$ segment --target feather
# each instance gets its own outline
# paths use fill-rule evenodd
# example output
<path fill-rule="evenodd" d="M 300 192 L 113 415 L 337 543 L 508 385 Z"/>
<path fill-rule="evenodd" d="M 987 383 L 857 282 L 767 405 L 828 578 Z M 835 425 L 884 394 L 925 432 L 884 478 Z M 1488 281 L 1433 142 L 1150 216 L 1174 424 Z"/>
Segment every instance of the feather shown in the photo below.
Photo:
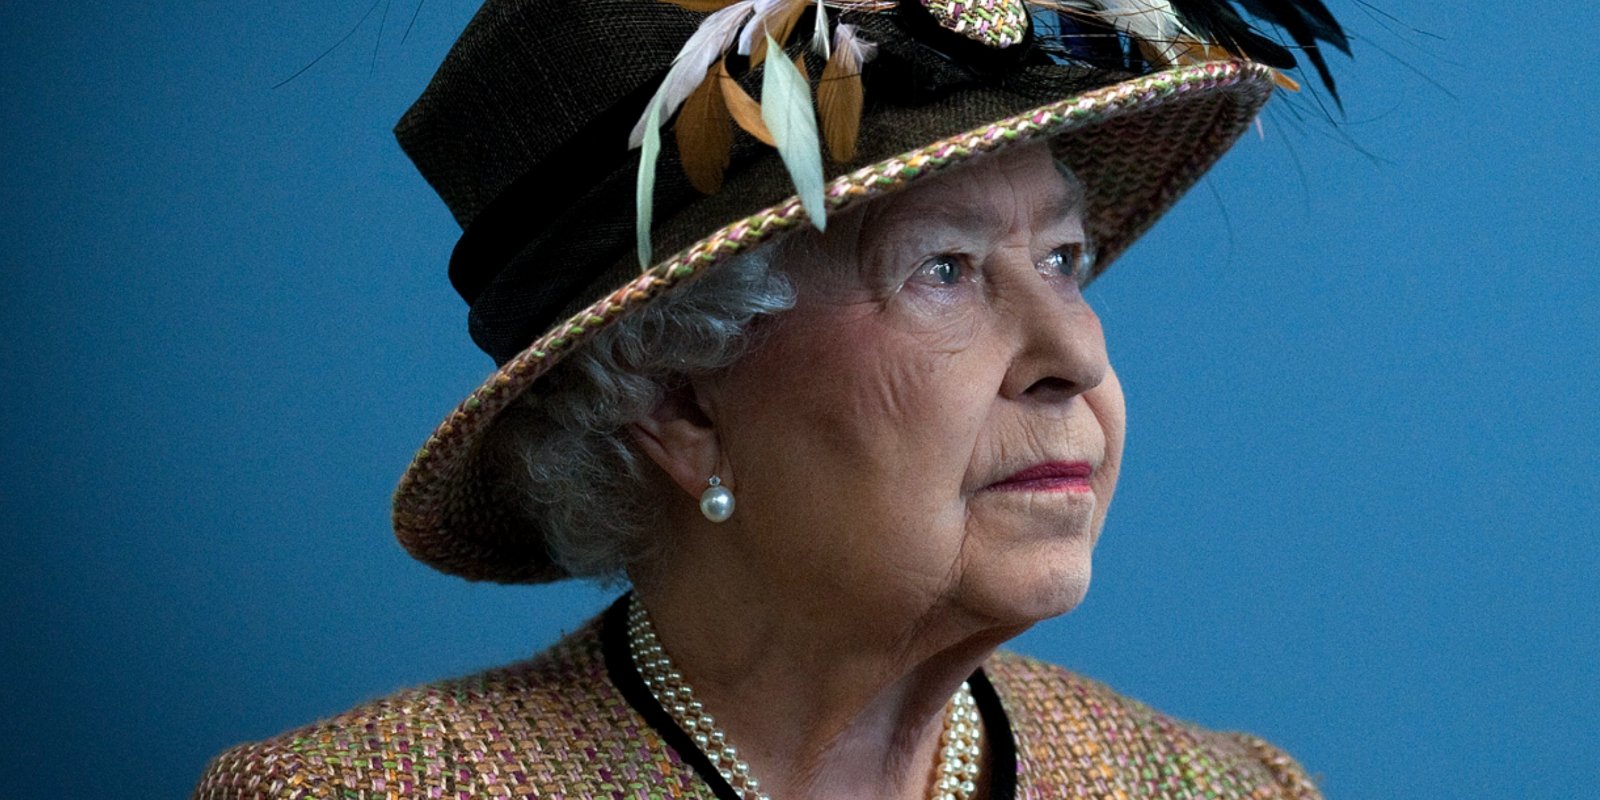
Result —
<path fill-rule="evenodd" d="M 641 147 L 648 119 L 654 112 L 658 124 L 671 116 L 696 88 L 709 69 L 728 48 L 736 35 L 740 26 L 762 0 L 740 0 L 707 17 L 678 53 L 661 86 L 652 98 L 643 115 L 631 132 L 629 141 L 630 147 Z"/>
<path fill-rule="evenodd" d="M 1219 46 L 1229 56 L 1242 56 L 1279 69 L 1294 67 L 1295 63 L 1293 55 L 1279 44 L 1261 35 L 1241 17 L 1229 3 L 1212 0 L 1176 0 L 1175 9 L 1193 31 Z"/>
<path fill-rule="evenodd" d="M 1237 0 L 1249 14 L 1285 30 L 1312 63 L 1330 97 L 1342 108 L 1335 81 L 1330 68 L 1320 48 L 1319 41 L 1328 43 L 1347 56 L 1351 54 L 1348 39 L 1341 26 L 1320 0 Z"/>
<path fill-rule="evenodd" d="M 757 36 L 769 36 L 780 43 L 786 42 L 811 0 L 756 0 L 758 4 L 754 15 L 745 25 L 740 34 L 738 54 L 749 56 L 751 68 L 761 64 L 766 54 L 765 39 Z"/>
<path fill-rule="evenodd" d="M 824 0 L 817 0 L 816 4 L 815 21 L 812 43 L 813 50 L 820 54 L 824 60 L 831 59 L 831 40 L 828 34 L 828 22 Z"/>
<path fill-rule="evenodd" d="M 1338 21 L 1320 0 L 1236 0 L 1245 11 L 1258 18 L 1289 30 L 1286 20 L 1298 17 L 1308 32 L 1317 38 L 1328 42 L 1345 54 L 1349 54 L 1349 42 Z"/>
<path fill-rule="evenodd" d="M 1297 65 L 1295 54 L 1266 36 L 1241 15 L 1240 10 L 1285 32 L 1309 59 L 1330 96 L 1340 104 L 1335 81 L 1318 43 L 1326 43 L 1349 56 L 1349 38 L 1321 0 L 1029 0 L 1033 5 L 1108 24 L 1123 35 L 1135 41 L 1148 60 L 1158 66 L 1228 57 L 1245 57 L 1282 70 Z M 1298 83 L 1278 72 L 1273 78 L 1281 87 L 1298 89 Z"/>
<path fill-rule="evenodd" d="M 876 58 L 878 51 L 878 45 L 862 37 L 858 27 L 854 25 L 840 25 L 843 30 L 843 35 L 835 35 L 835 47 L 847 49 L 853 51 L 852 59 L 858 69 Z"/>
<path fill-rule="evenodd" d="M 641 144 L 641 156 L 636 185 L 636 247 L 641 270 L 648 270 L 651 264 L 651 231 L 653 220 L 653 196 L 656 173 L 656 166 L 660 149 L 660 119 L 662 106 L 653 103 L 646 114 L 646 125 Z"/>
<path fill-rule="evenodd" d="M 718 65 L 718 78 L 721 83 L 724 101 L 730 114 L 739 127 L 768 146 L 776 146 L 772 135 L 763 119 L 762 108 L 729 73 L 724 59 Z"/>
<path fill-rule="evenodd" d="M 723 99 L 722 84 L 717 75 L 717 70 L 714 66 L 708 73 L 707 77 L 683 105 L 675 127 L 677 144 L 683 169 L 696 189 L 705 194 L 713 194 L 720 190 L 724 174 L 730 162 L 733 137 L 732 122 L 727 106 Z"/>
<path fill-rule="evenodd" d="M 859 36 L 857 26 L 840 23 L 835 31 L 832 57 L 828 61 L 823 71 L 817 92 L 819 114 L 830 157 L 836 162 L 845 163 L 854 158 L 859 132 L 864 99 L 861 67 L 875 55 L 876 46 Z"/>
<path fill-rule="evenodd" d="M 763 78 L 761 113 L 794 185 L 803 207 L 817 230 L 825 230 L 826 216 L 824 177 L 816 117 L 812 102 L 809 82 L 788 58 L 773 57 L 767 60 Z M 765 39 L 769 51 L 780 47 L 769 34 Z"/>
<path fill-rule="evenodd" d="M 761 30 L 768 19 L 783 8 L 790 0 L 758 0 L 753 16 L 743 27 L 739 35 L 737 51 L 738 55 L 751 56 L 756 43 L 755 38 L 757 32 Z"/>

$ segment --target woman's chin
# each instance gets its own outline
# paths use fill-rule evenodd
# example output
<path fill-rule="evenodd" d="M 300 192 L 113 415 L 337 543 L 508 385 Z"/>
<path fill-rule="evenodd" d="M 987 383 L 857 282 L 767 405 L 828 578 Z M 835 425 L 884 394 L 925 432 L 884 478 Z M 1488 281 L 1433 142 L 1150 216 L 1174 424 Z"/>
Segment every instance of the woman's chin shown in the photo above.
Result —
<path fill-rule="evenodd" d="M 979 576 L 970 576 L 966 582 L 969 609 L 1003 626 L 1027 626 L 1068 613 L 1078 607 L 1085 598 L 1089 587 L 1092 569 L 1089 554 L 1083 553 L 1034 561 L 1023 566 L 1023 570 L 1000 570 Z"/>

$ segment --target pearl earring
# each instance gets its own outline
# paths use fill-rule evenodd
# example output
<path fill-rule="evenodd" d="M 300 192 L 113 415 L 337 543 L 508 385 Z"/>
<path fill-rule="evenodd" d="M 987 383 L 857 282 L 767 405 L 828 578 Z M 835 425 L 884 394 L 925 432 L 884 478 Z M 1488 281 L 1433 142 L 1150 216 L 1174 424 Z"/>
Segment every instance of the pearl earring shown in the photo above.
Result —
<path fill-rule="evenodd" d="M 700 499 L 700 509 L 703 515 L 713 523 L 722 523 L 731 517 L 735 509 L 735 499 L 733 493 L 728 488 L 721 485 L 720 477 L 713 475 L 709 480 L 709 487 L 703 493 Z"/>

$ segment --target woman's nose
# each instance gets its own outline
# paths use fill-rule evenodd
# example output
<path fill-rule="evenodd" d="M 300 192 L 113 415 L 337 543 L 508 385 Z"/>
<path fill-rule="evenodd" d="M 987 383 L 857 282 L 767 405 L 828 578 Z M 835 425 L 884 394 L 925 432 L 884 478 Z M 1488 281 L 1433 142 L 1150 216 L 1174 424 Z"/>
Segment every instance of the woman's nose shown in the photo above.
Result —
<path fill-rule="evenodd" d="M 1102 327 L 1098 317 L 1074 286 L 1063 290 L 1047 278 L 1023 282 L 1010 303 L 1003 305 L 1002 312 L 1007 316 L 1000 328 L 1011 332 L 1013 356 L 1000 392 L 1009 399 L 1029 399 L 1047 402 L 1065 400 L 1095 388 L 1103 381 L 1109 368 Z"/>

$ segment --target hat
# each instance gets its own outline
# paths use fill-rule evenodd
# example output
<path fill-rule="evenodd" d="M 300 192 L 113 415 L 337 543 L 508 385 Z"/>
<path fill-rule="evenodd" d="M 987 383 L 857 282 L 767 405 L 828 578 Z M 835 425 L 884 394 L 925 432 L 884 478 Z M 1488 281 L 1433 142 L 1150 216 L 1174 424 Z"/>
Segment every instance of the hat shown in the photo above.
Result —
<path fill-rule="evenodd" d="M 1290 52 L 1252 27 L 1226 0 L 488 0 L 466 28 L 426 90 L 395 128 L 400 144 L 464 228 L 448 267 L 451 281 L 469 306 L 469 332 L 499 366 L 428 438 L 404 475 L 394 496 L 393 525 L 411 555 L 449 574 L 512 584 L 565 578 L 485 447 L 485 434 L 498 414 L 597 331 L 758 245 L 981 156 L 1026 142 L 1045 141 L 1086 187 L 1085 229 L 1097 251 L 1097 276 L 1185 192 L 1254 120 L 1275 86 L 1297 88 L 1280 70 L 1295 66 Z M 1245 11 L 1286 31 L 1309 56 L 1337 100 L 1318 42 L 1349 52 L 1343 32 L 1319 0 L 1236 0 Z"/>

